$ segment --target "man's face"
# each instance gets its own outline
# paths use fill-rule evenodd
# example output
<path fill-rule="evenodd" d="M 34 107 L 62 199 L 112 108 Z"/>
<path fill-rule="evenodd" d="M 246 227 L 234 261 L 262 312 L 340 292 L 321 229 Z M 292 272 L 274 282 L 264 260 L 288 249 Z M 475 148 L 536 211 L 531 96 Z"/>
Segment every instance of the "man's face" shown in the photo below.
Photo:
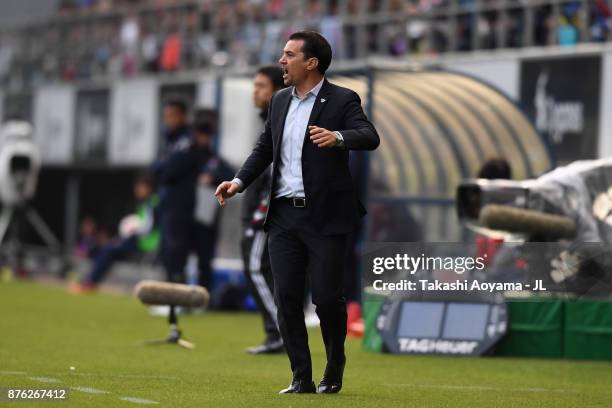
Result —
<path fill-rule="evenodd" d="M 169 105 L 164 107 L 163 120 L 164 118 L 164 125 L 167 129 L 172 130 L 176 129 L 185 124 L 186 118 L 184 113 L 178 108 L 175 106 Z"/>
<path fill-rule="evenodd" d="M 283 54 L 279 61 L 283 68 L 284 72 L 283 78 L 285 86 L 293 86 L 298 85 L 306 79 L 311 71 L 316 70 L 318 63 L 317 58 L 311 58 L 305 59 L 304 53 L 302 52 L 303 40 L 299 39 L 300 40 L 289 40 L 284 47 Z"/>
<path fill-rule="evenodd" d="M 145 182 L 140 181 L 142 182 L 137 182 L 134 186 L 134 195 L 136 199 L 140 201 L 144 200 L 150 196 L 152 191 L 152 186 Z"/>
<path fill-rule="evenodd" d="M 274 92 L 274 88 L 272 82 L 269 77 L 261 73 L 257 74 L 254 80 L 254 86 L 253 97 L 255 106 L 259 109 L 266 109 L 272 96 Z"/>
<path fill-rule="evenodd" d="M 195 141 L 198 146 L 203 147 L 209 146 L 211 141 L 211 136 L 210 134 L 199 131 L 195 133 Z"/>

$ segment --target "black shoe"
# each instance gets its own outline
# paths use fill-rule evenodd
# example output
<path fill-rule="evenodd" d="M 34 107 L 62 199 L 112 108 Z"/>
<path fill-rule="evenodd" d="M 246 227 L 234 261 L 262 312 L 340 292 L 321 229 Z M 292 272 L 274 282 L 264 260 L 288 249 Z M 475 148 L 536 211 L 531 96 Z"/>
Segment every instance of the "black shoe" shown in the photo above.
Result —
<path fill-rule="evenodd" d="M 282 339 L 278 338 L 280 339 L 267 340 L 260 345 L 248 348 L 246 353 L 253 354 L 275 354 L 284 352 L 284 345 Z"/>
<path fill-rule="evenodd" d="M 333 381 L 323 378 L 319 384 L 317 389 L 317 393 L 322 394 L 328 394 L 339 393 L 342 387 L 342 382 L 340 381 Z"/>
<path fill-rule="evenodd" d="M 316 389 L 313 381 L 300 381 L 294 380 L 289 387 L 280 391 L 279 394 L 303 393 L 315 393 Z"/>
<path fill-rule="evenodd" d="M 344 369 L 344 363 L 339 367 L 332 368 L 329 364 L 326 368 L 325 373 L 317 388 L 317 393 L 324 394 L 328 394 L 337 393 L 341 390 L 342 386 L 342 381 Z"/>

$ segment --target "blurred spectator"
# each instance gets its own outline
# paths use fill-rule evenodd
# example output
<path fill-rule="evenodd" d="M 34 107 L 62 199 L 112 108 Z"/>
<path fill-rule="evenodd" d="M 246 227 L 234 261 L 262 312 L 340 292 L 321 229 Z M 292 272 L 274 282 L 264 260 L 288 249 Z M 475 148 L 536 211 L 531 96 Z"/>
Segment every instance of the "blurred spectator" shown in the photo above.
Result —
<path fill-rule="evenodd" d="M 145 173 L 139 177 L 134 185 L 134 196 L 138 204 L 135 213 L 124 218 L 120 225 L 119 231 L 121 239 L 106 244 L 92 257 L 94 262 L 91 271 L 81 282 L 69 286 L 69 291 L 76 294 L 95 291 L 106 276 L 113 263 L 134 254 L 143 253 L 150 253 L 158 250 L 160 239 L 160 233 L 158 227 L 158 215 L 159 197 L 153 193 L 155 189 L 151 175 Z"/>
<path fill-rule="evenodd" d="M 334 58 L 340 59 L 344 59 L 344 49 L 345 47 L 342 29 L 342 22 L 340 17 L 338 14 L 338 1 L 330 0 L 329 9 L 329 13 L 321 17 L 320 21 L 319 32 L 327 39 L 330 44 Z"/>
<path fill-rule="evenodd" d="M 559 18 L 557 33 L 558 42 L 560 45 L 569 46 L 575 45 L 578 41 L 578 30 L 577 28 L 580 21 L 579 10 L 580 12 L 581 2 L 570 2 L 562 5 L 562 12 Z"/>
<path fill-rule="evenodd" d="M 167 36 L 163 43 L 161 56 L 160 63 L 161 68 L 165 71 L 175 71 L 179 68 L 180 62 L 181 52 L 182 46 L 182 42 L 181 38 L 177 32 L 174 32 Z"/>
<path fill-rule="evenodd" d="M 508 13 L 508 26 L 506 27 L 508 35 L 507 42 L 508 47 L 516 48 L 521 46 L 523 42 L 524 20 L 524 11 L 521 9 L 511 9 Z"/>
<path fill-rule="evenodd" d="M 144 66 L 143 69 L 147 72 L 157 72 L 159 69 L 159 51 L 160 49 L 158 37 L 152 30 L 144 35 L 141 45 L 141 51 L 142 61 Z"/>
<path fill-rule="evenodd" d="M 400 57 L 410 53 L 436 53 L 524 46 L 528 38 L 537 46 L 572 45 L 580 41 L 607 42 L 611 24 L 609 3 L 603 0 L 557 2 L 550 0 L 534 3 L 523 0 L 480 2 L 473 0 L 311 0 L 302 2 L 295 0 L 237 0 L 233 1 L 201 0 L 64 0 L 59 3 L 58 14 L 63 20 L 44 23 L 23 30 L 9 31 L 15 43 L 13 47 L 6 47 L 6 40 L 0 40 L 0 81 L 19 88 L 43 81 L 85 79 L 100 76 L 130 76 L 141 72 L 176 71 L 210 66 L 248 68 L 256 64 L 267 64 L 278 59 L 282 42 L 294 31 L 306 28 L 318 30 L 328 39 L 337 60 L 361 58 L 374 54 Z M 533 16 L 533 27 L 525 27 L 527 16 Z M 526 29 L 533 31 L 528 36 L 524 35 Z"/>
<path fill-rule="evenodd" d="M 119 39 L 120 47 L 123 57 L 123 72 L 127 75 L 132 75 L 136 73 L 137 67 L 137 59 L 138 55 L 140 30 L 138 21 L 136 16 L 130 15 L 124 19 L 120 29 Z"/>
<path fill-rule="evenodd" d="M 477 175 L 477 178 L 486 179 L 512 179 L 512 171 L 510 165 L 508 161 L 502 158 L 493 158 L 486 161 L 481 167 Z"/>
<path fill-rule="evenodd" d="M 553 26 L 552 15 L 552 9 L 550 5 L 546 5 L 548 6 L 543 6 L 537 9 L 535 15 L 534 38 L 534 45 L 544 46 L 553 44 L 552 32 L 551 27 Z"/>
<path fill-rule="evenodd" d="M 97 232 L 97 226 L 95 220 L 91 217 L 86 217 L 81 220 L 79 228 L 79 235 L 76 243 L 72 251 L 74 256 L 78 258 L 89 258 L 95 256 L 98 245 L 96 234 Z"/>
<path fill-rule="evenodd" d="M 0 38 L 0 83 L 4 83 L 8 77 L 11 67 L 13 60 L 13 49 L 8 41 L 7 37 L 2 37 L 4 38 Z"/>
<path fill-rule="evenodd" d="M 591 9 L 591 14 L 590 18 L 591 24 L 590 33 L 592 41 L 601 42 L 606 41 L 611 23 L 610 18 L 610 9 L 604 0 L 594 0 L 594 5 Z"/>

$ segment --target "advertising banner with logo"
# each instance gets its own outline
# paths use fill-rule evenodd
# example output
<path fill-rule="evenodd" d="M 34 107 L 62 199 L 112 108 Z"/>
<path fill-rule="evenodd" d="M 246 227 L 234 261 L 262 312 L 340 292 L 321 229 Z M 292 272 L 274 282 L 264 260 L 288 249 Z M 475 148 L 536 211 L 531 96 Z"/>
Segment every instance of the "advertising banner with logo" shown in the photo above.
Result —
<path fill-rule="evenodd" d="M 36 93 L 34 99 L 34 138 L 41 151 L 43 163 L 52 164 L 71 164 L 73 157 L 74 117 L 75 89 L 70 86 L 52 86 L 40 88 Z"/>
<path fill-rule="evenodd" d="M 145 166 L 150 164 L 155 157 L 157 146 L 158 121 L 156 116 L 158 112 L 158 88 L 155 80 L 142 79 L 138 80 L 119 81 L 114 84 L 111 96 L 111 126 L 109 156 L 110 163 L 117 165 L 136 165 Z"/>
<path fill-rule="evenodd" d="M 101 164 L 105 163 L 107 156 L 107 143 L 110 125 L 109 110 L 109 90 L 87 90 L 80 91 L 77 95 L 75 134 L 75 160 L 80 163 L 87 164 Z"/>
<path fill-rule="evenodd" d="M 600 106 L 601 72 L 601 56 L 580 56 L 578 57 L 566 57 L 523 60 L 521 67 L 521 103 L 539 131 L 545 136 L 553 150 L 559 164 L 564 164 L 576 160 L 597 158 Z"/>

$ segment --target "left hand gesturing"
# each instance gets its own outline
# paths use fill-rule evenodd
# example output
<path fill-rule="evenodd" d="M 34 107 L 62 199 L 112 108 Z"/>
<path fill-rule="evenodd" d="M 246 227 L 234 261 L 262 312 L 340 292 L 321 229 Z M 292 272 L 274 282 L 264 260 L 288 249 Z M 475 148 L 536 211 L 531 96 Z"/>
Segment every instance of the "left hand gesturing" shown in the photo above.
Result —
<path fill-rule="evenodd" d="M 319 147 L 332 147 L 336 146 L 337 142 L 336 136 L 333 132 L 326 129 L 315 126 L 309 126 L 310 139 L 313 143 Z"/>

